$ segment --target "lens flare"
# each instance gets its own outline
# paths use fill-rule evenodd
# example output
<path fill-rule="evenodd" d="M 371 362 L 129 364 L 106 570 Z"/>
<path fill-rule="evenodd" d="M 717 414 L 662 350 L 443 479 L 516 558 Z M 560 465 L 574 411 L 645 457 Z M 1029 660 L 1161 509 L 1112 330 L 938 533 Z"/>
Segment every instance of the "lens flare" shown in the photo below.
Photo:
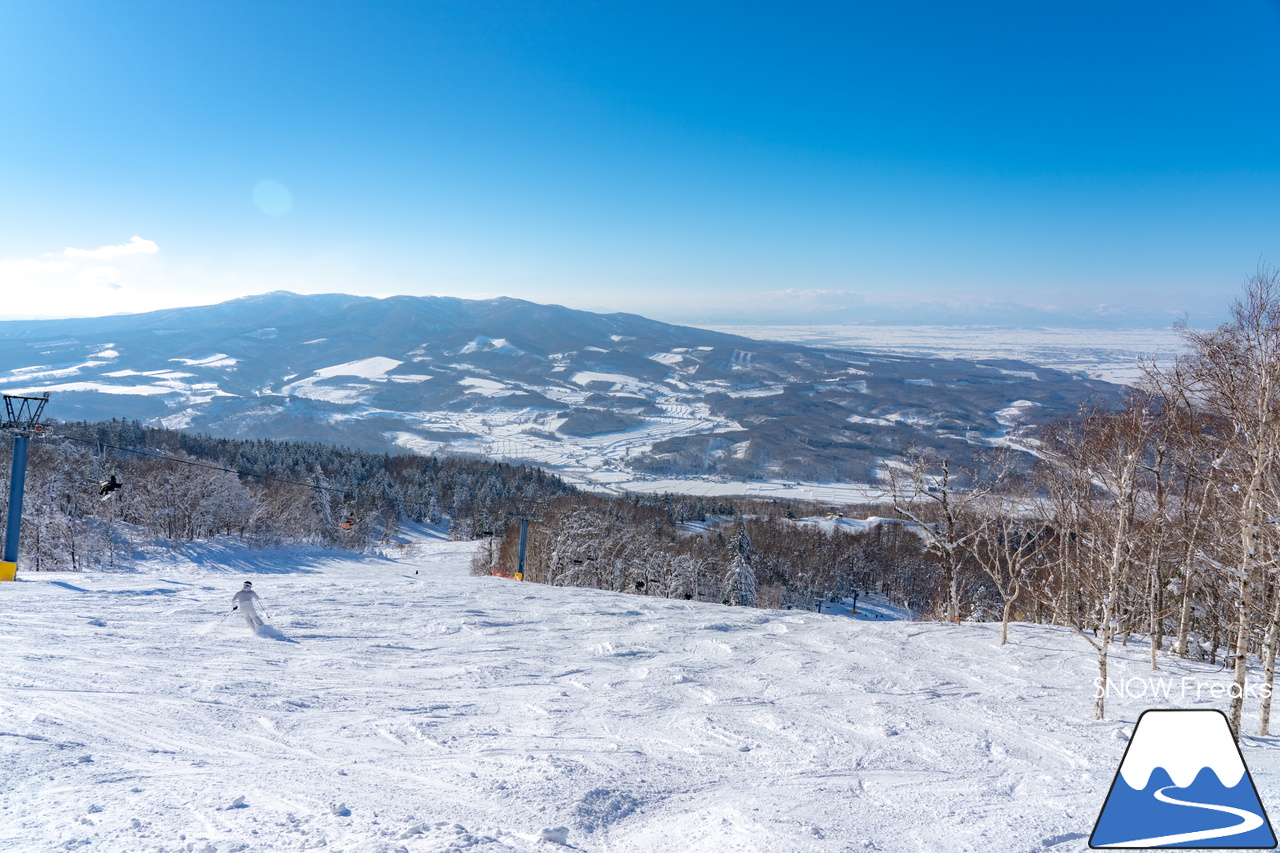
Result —
<path fill-rule="evenodd" d="M 293 204 L 293 198 L 290 192 L 284 185 L 277 181 L 268 179 L 260 181 L 254 186 L 252 193 L 254 204 L 266 214 L 277 217 L 286 215 L 291 211 Z"/>

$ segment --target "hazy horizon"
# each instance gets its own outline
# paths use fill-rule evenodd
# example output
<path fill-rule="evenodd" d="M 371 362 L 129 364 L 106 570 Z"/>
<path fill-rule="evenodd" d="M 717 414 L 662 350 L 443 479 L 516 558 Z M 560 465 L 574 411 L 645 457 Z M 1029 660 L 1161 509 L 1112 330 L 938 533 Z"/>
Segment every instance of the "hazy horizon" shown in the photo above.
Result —
<path fill-rule="evenodd" d="M 1163 317 L 1159 314 L 1135 312 L 1093 316 L 1039 310 L 1014 303 L 990 303 L 928 302 L 923 300 L 911 306 L 864 305 L 865 310 L 828 311 L 824 317 L 781 311 L 760 319 L 731 313 L 703 316 L 674 309 L 663 311 L 660 316 L 601 305 L 589 308 L 562 306 L 598 314 L 638 314 L 660 322 L 714 329 L 775 328 L 789 332 L 784 339 L 821 341 L 832 333 L 828 330 L 842 328 L 892 329 L 897 328 L 950 328 L 958 332 L 969 330 L 1075 330 L 1098 333 L 1133 331 L 1170 331 L 1182 317 Z M 297 296 L 353 296 L 370 299 L 446 297 L 479 301 L 502 298 L 521 299 L 538 304 L 550 304 L 506 294 L 471 297 L 451 294 L 406 294 L 375 295 L 333 291 L 322 293 L 298 293 L 294 291 L 272 291 L 234 296 L 214 302 L 177 302 L 140 310 L 96 313 L 70 311 L 44 314 L 0 314 L 0 323 L 89 319 L 126 316 L 171 310 L 210 307 L 243 299 L 253 299 L 281 293 Z M 796 336 L 799 329 L 812 330 L 812 335 Z M 1207 324 L 1219 321 L 1205 316 Z"/>

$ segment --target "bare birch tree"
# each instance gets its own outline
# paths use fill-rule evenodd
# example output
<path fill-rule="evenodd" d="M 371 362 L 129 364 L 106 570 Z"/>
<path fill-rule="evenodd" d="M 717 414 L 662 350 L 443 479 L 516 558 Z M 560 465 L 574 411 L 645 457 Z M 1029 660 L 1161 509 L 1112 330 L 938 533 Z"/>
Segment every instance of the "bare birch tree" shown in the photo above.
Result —
<path fill-rule="evenodd" d="M 1038 517 L 1034 492 L 1007 480 L 998 497 L 977 508 L 979 532 L 971 548 L 975 561 L 991 581 L 1002 599 L 1001 644 L 1007 644 L 1010 621 L 1020 600 L 1030 592 L 1032 573 L 1043 563 L 1043 556 L 1053 537 L 1053 529 Z"/>
<path fill-rule="evenodd" d="M 1218 469 L 1223 475 L 1223 501 L 1233 505 L 1238 544 L 1231 571 L 1223 578 L 1233 594 L 1234 615 L 1233 682 L 1228 716 L 1232 729 L 1239 736 L 1246 685 L 1247 659 L 1253 634 L 1255 585 L 1258 581 L 1260 538 L 1273 533 L 1263 526 L 1275 509 L 1268 499 L 1268 482 L 1274 477 L 1280 445 L 1280 272 L 1261 270 L 1247 281 L 1244 295 L 1232 304 L 1229 322 L 1212 331 L 1199 332 L 1184 327 L 1183 336 L 1191 352 L 1178 363 L 1189 397 L 1197 408 L 1216 421 L 1219 427 Z"/>
<path fill-rule="evenodd" d="M 960 572 L 966 557 L 981 529 L 972 523 L 975 507 L 989 494 L 998 475 L 977 480 L 965 488 L 959 488 L 954 481 L 949 459 L 939 457 L 931 450 L 918 450 L 911 454 L 909 464 L 902 470 L 895 466 L 889 466 L 890 490 L 895 511 L 916 524 L 927 545 L 928 552 L 935 556 L 940 566 L 946 621 L 958 622 L 960 617 Z"/>
<path fill-rule="evenodd" d="M 1154 425 L 1148 399 L 1135 394 L 1120 412 L 1093 410 L 1084 412 L 1080 418 L 1049 433 L 1043 447 L 1048 464 L 1052 465 L 1059 539 L 1068 540 L 1061 557 L 1065 584 L 1080 594 L 1083 606 L 1058 613 L 1060 621 L 1072 628 L 1096 650 L 1100 688 L 1095 691 L 1095 719 L 1104 719 L 1110 645 L 1122 630 L 1130 629 L 1136 608 L 1133 598 L 1134 550 L 1151 513 L 1144 505 L 1144 474 Z"/>

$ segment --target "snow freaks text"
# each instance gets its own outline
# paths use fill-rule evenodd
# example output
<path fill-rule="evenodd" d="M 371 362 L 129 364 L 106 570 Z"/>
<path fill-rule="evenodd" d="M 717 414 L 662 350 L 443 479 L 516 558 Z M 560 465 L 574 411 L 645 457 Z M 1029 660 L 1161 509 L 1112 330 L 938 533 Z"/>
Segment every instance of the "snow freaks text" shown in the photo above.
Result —
<path fill-rule="evenodd" d="M 1272 686 L 1264 682 L 1246 681 L 1243 687 L 1234 683 L 1207 683 L 1190 676 L 1178 678 L 1160 677 L 1135 677 L 1124 679 L 1094 678 L 1094 698 L 1151 699 L 1199 699 L 1204 698 L 1219 699 L 1229 696 L 1233 698 L 1269 698 L 1272 694 Z"/>

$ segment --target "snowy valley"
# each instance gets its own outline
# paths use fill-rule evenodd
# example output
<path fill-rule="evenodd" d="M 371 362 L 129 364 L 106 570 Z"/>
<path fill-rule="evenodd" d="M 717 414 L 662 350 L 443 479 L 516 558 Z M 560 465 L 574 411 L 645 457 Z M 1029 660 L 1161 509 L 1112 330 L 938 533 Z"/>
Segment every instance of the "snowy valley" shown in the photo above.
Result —
<path fill-rule="evenodd" d="M 1021 430 L 1051 421 L 1091 400 L 1114 399 L 1118 386 L 1009 358 L 936 358 L 774 342 L 659 322 L 628 314 L 603 315 L 505 298 L 484 301 L 431 297 L 364 297 L 273 293 L 210 306 L 97 319 L 0 322 L 0 390 L 12 394 L 53 393 L 48 415 L 60 420 L 138 419 L 144 423 L 229 437 L 311 439 L 366 449 L 461 454 L 535 464 L 596 491 L 698 494 L 754 494 L 845 502 L 876 497 L 880 466 L 914 443 L 942 448 L 958 462 L 993 444 L 1014 443 Z"/>

